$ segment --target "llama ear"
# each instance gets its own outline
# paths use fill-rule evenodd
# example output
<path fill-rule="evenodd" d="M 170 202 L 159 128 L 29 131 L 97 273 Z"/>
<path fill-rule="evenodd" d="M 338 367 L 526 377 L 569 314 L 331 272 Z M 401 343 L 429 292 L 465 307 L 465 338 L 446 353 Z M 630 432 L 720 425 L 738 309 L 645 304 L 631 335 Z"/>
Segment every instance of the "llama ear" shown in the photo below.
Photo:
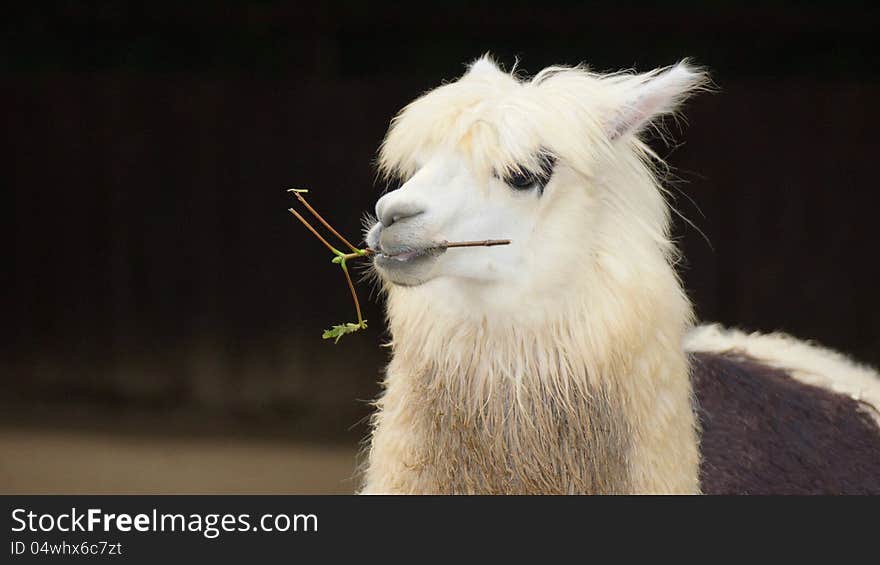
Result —
<path fill-rule="evenodd" d="M 621 105 L 615 109 L 606 127 L 610 138 L 614 140 L 639 131 L 657 118 L 664 115 L 674 113 L 680 104 L 693 93 L 705 88 L 708 82 L 708 78 L 705 72 L 691 65 L 685 60 L 673 66 L 634 76 L 624 82 L 626 94 Z"/>

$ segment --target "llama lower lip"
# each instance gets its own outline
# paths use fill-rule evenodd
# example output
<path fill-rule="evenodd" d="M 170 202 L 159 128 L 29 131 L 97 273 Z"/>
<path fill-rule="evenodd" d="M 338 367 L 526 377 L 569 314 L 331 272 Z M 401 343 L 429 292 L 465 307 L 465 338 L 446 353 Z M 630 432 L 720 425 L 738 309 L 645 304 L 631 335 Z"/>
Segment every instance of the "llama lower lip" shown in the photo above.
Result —
<path fill-rule="evenodd" d="M 376 259 L 383 262 L 402 263 L 408 263 L 427 256 L 429 254 L 429 250 L 408 250 L 408 251 L 392 254 L 380 253 L 376 255 Z"/>
<path fill-rule="evenodd" d="M 388 255 L 382 254 L 381 256 L 388 259 L 401 262 L 406 262 L 412 260 L 425 254 L 425 251 L 419 250 L 414 250 L 392 255 Z"/>
<path fill-rule="evenodd" d="M 433 248 L 421 248 L 419 249 L 408 249 L 390 253 L 386 252 L 380 252 L 375 255 L 375 261 L 379 266 L 388 268 L 401 267 L 407 265 L 423 262 L 427 260 L 432 259 L 441 254 L 445 250 Z"/>

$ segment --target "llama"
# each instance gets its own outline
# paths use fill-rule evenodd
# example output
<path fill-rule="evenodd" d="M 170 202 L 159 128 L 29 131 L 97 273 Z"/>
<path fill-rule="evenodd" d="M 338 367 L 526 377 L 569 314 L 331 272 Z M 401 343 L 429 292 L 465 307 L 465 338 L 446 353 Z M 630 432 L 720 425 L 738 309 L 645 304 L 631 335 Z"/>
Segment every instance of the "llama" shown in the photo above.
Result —
<path fill-rule="evenodd" d="M 706 74 L 686 62 L 647 73 L 595 74 L 582 67 L 550 67 L 528 80 L 503 71 L 486 55 L 474 62 L 463 76 L 416 99 L 395 117 L 380 150 L 379 171 L 403 185 L 378 199 L 375 221 L 366 236 L 387 302 L 391 357 L 375 411 L 362 493 L 745 493 L 880 492 L 880 376 L 840 355 L 782 335 L 750 335 L 713 326 L 694 327 L 692 308 L 674 269 L 676 250 L 670 238 L 670 211 L 657 175 L 659 160 L 639 136 L 707 84 Z M 437 242 L 509 238 L 508 247 L 438 250 Z"/>

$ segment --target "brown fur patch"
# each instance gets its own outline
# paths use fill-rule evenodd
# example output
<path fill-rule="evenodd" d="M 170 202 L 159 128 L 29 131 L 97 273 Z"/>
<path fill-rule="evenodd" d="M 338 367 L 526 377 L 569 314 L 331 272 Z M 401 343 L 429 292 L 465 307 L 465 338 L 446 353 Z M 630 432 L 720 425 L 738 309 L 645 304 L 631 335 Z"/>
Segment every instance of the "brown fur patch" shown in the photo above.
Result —
<path fill-rule="evenodd" d="M 461 383 L 466 387 L 467 379 L 449 379 L 434 376 L 416 385 L 410 398 L 419 398 L 418 413 L 434 415 L 412 431 L 419 439 L 419 460 L 409 462 L 408 467 L 419 492 L 450 494 L 554 494 L 621 493 L 630 491 L 627 457 L 629 435 L 619 395 L 595 389 L 589 396 L 574 394 L 566 401 L 549 389 L 543 379 L 525 379 L 517 385 L 511 382 L 499 383 L 476 411 L 470 411 L 460 395 L 471 392 L 452 383 Z"/>
<path fill-rule="evenodd" d="M 880 427 L 867 411 L 874 409 L 850 397 L 800 383 L 781 370 L 767 366 L 735 352 L 721 354 L 696 353 L 691 356 L 693 385 L 702 429 L 700 486 L 705 494 L 880 494 Z"/>

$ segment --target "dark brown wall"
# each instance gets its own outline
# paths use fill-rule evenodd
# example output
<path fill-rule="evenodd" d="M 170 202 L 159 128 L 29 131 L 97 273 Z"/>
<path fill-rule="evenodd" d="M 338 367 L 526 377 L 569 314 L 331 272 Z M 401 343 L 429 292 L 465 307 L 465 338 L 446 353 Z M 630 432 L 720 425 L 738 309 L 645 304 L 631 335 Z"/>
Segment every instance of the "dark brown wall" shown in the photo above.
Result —
<path fill-rule="evenodd" d="M 697 228 L 680 221 L 676 231 L 688 258 L 681 271 L 701 318 L 761 330 L 782 329 L 853 353 L 865 361 L 880 364 L 880 295 L 876 291 L 876 133 L 880 124 L 880 80 L 868 57 L 873 15 L 856 5 L 832 9 L 794 10 L 779 2 L 757 12 L 726 6 L 704 14 L 683 1 L 662 12 L 636 6 L 596 9 L 572 3 L 538 8 L 517 2 L 504 9 L 454 7 L 430 14 L 351 3 L 334 9 L 261 2 L 147 12 L 109 2 L 88 10 L 69 3 L 52 10 L 23 9 L 5 24 L 1 79 L 3 132 L 0 171 L 11 251 L 5 260 L 2 374 L 7 399 L 19 405 L 87 403 L 126 409 L 185 411 L 195 407 L 250 416 L 272 414 L 300 422 L 304 433 L 345 429 L 368 411 L 358 399 L 372 398 L 383 361 L 381 310 L 375 302 L 366 307 L 371 330 L 335 346 L 320 339 L 321 328 L 352 317 L 344 283 L 322 250 L 287 213 L 289 186 L 309 187 L 313 203 L 347 233 L 357 233 L 361 213 L 371 209 L 379 192 L 371 160 L 395 110 L 423 91 L 461 73 L 462 63 L 491 48 L 509 65 L 517 54 L 528 72 L 551 63 L 589 61 L 602 70 L 636 65 L 643 70 L 690 55 L 711 69 L 721 91 L 695 99 L 685 110 L 689 126 L 675 131 L 676 147 L 656 146 L 674 168 L 678 208 Z"/>

